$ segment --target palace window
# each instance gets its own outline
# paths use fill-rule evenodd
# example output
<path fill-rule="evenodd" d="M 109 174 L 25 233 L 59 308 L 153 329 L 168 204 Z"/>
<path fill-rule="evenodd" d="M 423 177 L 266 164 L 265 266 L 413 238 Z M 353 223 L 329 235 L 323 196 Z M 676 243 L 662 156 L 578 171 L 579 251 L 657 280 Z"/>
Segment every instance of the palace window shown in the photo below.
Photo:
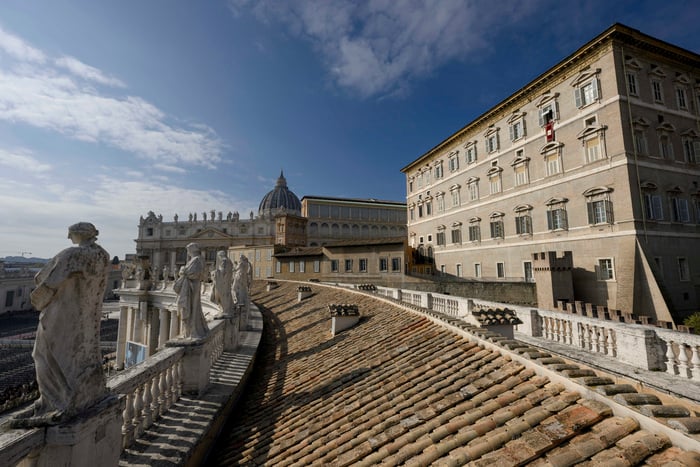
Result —
<path fill-rule="evenodd" d="M 684 198 L 680 197 L 681 193 L 680 190 L 676 189 L 670 193 L 671 217 L 673 222 L 686 223 L 690 222 L 690 217 L 688 205 L 688 200 Z"/>
<path fill-rule="evenodd" d="M 367 272 L 367 259 L 365 258 L 360 258 L 359 261 L 359 271 L 362 272 Z"/>
<path fill-rule="evenodd" d="M 628 93 L 633 96 L 638 96 L 638 88 L 637 77 L 636 73 L 632 72 L 628 72 L 627 75 L 627 85 Z"/>
<path fill-rule="evenodd" d="M 597 271 L 598 280 L 603 281 L 614 280 L 615 278 L 613 259 L 611 258 L 603 258 L 599 259 L 598 258 Z"/>
<path fill-rule="evenodd" d="M 485 137 L 485 145 L 487 153 L 494 153 L 500 149 L 499 132 L 499 128 L 494 127 L 490 127 L 488 131 L 486 132 Z"/>
<path fill-rule="evenodd" d="M 515 160 L 510 164 L 513 168 L 515 177 L 515 185 L 520 186 L 525 185 L 529 183 L 529 175 L 528 170 L 529 162 L 530 158 L 524 157 L 523 150 L 519 150 L 516 154 L 517 154 Z"/>
<path fill-rule="evenodd" d="M 546 176 L 551 176 L 562 172 L 562 161 L 563 143 L 559 142 L 549 142 L 539 152 L 544 156 Z"/>
<path fill-rule="evenodd" d="M 648 146 L 647 135 L 647 131 L 649 124 L 644 118 L 638 118 L 633 120 L 633 131 L 635 150 L 638 155 L 649 155 Z"/>
<path fill-rule="evenodd" d="M 590 225 L 604 224 L 613 224 L 613 206 L 609 196 L 613 190 L 607 187 L 598 187 L 587 190 L 584 194 L 587 204 L 588 221 Z"/>
<path fill-rule="evenodd" d="M 460 186 L 458 185 L 454 185 L 450 188 L 452 203 L 452 207 L 458 207 L 460 204 Z"/>
<path fill-rule="evenodd" d="M 605 151 L 604 138 L 605 131 L 608 127 L 597 124 L 597 119 L 594 117 L 585 120 L 585 129 L 576 136 L 581 140 L 584 151 L 585 162 L 590 163 L 606 157 Z"/>
<path fill-rule="evenodd" d="M 345 265 L 345 272 L 352 272 L 353 266 L 353 260 L 351 259 L 346 259 L 344 263 Z"/>
<path fill-rule="evenodd" d="M 600 81 L 597 76 L 600 72 L 600 68 L 593 71 L 588 70 L 581 73 L 573 83 L 574 89 L 576 107 L 582 108 L 591 104 L 599 100 L 601 95 L 600 88 Z"/>
<path fill-rule="evenodd" d="M 539 126 L 543 127 L 551 122 L 559 120 L 559 116 L 557 99 L 560 93 L 545 92 L 537 103 L 538 111 L 538 118 Z"/>
<path fill-rule="evenodd" d="M 333 259 L 332 261 L 331 259 L 331 272 L 339 272 L 339 262 L 337 259 Z"/>
<path fill-rule="evenodd" d="M 461 225 L 463 225 L 459 222 L 452 223 L 451 238 L 453 244 L 462 244 Z"/>
<path fill-rule="evenodd" d="M 320 260 L 314 260 L 314 264 L 313 269 L 314 273 L 319 273 L 320 271 Z"/>
<path fill-rule="evenodd" d="M 477 146 L 475 141 L 471 141 L 465 145 L 466 159 L 467 164 L 471 164 L 477 161 Z"/>
<path fill-rule="evenodd" d="M 500 193 L 502 190 L 502 180 L 501 173 L 503 169 L 494 164 L 488 171 L 487 175 L 489 179 L 490 193 L 493 194 Z"/>
<path fill-rule="evenodd" d="M 503 221 L 504 215 L 503 213 L 496 212 L 491 214 L 490 219 L 490 231 L 492 239 L 504 238 L 504 225 Z"/>
<path fill-rule="evenodd" d="M 698 139 L 698 134 L 693 130 L 688 130 L 681 133 L 681 139 L 683 150 L 684 158 L 685 162 L 690 163 L 696 163 L 700 158 L 700 139 Z"/>
<path fill-rule="evenodd" d="M 481 219 L 477 217 L 470 219 L 468 231 L 469 235 L 469 241 L 473 242 L 477 242 L 481 240 L 480 223 Z"/>
<path fill-rule="evenodd" d="M 676 102 L 679 110 L 688 110 L 687 99 L 687 92 L 686 88 L 682 87 L 676 87 L 675 90 L 676 98 Z"/>
<path fill-rule="evenodd" d="M 434 166 L 435 180 L 440 179 L 444 177 L 443 161 L 442 160 L 435 162 Z"/>
<path fill-rule="evenodd" d="M 532 234 L 532 219 L 531 214 L 532 206 L 528 205 L 519 205 L 514 209 L 515 215 L 515 221 L 516 233 L 519 235 L 527 235 Z"/>
<path fill-rule="evenodd" d="M 448 157 L 448 167 L 451 172 L 453 172 L 459 169 L 459 163 L 458 152 L 456 151 L 451 153 Z"/>
<path fill-rule="evenodd" d="M 467 181 L 467 186 L 469 201 L 475 201 L 479 199 L 479 185 L 478 187 L 479 178 L 475 177 L 470 177 Z"/>
<path fill-rule="evenodd" d="M 438 225 L 437 228 L 436 238 L 436 242 L 438 246 L 443 246 L 446 244 L 445 237 L 445 225 Z"/>
<path fill-rule="evenodd" d="M 497 277 L 500 278 L 505 278 L 505 266 L 503 262 L 498 262 L 496 263 L 497 271 Z"/>
<path fill-rule="evenodd" d="M 480 278 L 482 274 L 481 271 L 481 264 L 479 263 L 474 263 L 474 275 L 476 278 Z"/>
<path fill-rule="evenodd" d="M 568 229 L 568 220 L 566 208 L 566 203 L 569 201 L 565 198 L 552 198 L 547 203 L 548 210 L 547 211 L 547 221 L 549 230 L 564 230 Z"/>
<path fill-rule="evenodd" d="M 295 271 L 295 264 L 293 260 L 290 260 L 289 264 L 288 262 L 288 268 L 290 273 L 294 273 Z"/>
<path fill-rule="evenodd" d="M 643 194 L 645 218 L 649 220 L 663 220 L 663 207 L 661 195 L 656 193 L 657 188 L 656 184 L 649 182 L 642 182 L 641 187 Z"/>
<path fill-rule="evenodd" d="M 380 258 L 379 261 L 379 268 L 380 272 L 387 272 L 388 270 L 388 258 Z"/>
<path fill-rule="evenodd" d="M 401 270 L 400 259 L 401 258 L 392 258 L 391 261 L 392 268 L 392 272 L 398 272 Z"/>
<path fill-rule="evenodd" d="M 462 265 L 460 264 L 456 264 L 456 276 L 458 277 L 462 277 Z"/>
<path fill-rule="evenodd" d="M 513 113 L 507 122 L 509 125 L 509 133 L 511 141 L 516 141 L 526 136 L 525 115 L 527 114 L 518 111 Z"/>
<path fill-rule="evenodd" d="M 438 192 L 437 194 L 436 192 L 437 211 L 440 212 L 444 212 L 445 208 L 444 192 Z"/>

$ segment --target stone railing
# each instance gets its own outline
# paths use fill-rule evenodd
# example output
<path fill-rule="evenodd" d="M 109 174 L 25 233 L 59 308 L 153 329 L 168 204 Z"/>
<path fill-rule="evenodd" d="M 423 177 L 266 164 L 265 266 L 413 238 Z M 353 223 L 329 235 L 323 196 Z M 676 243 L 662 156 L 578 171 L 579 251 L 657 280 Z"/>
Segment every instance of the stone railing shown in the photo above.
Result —
<path fill-rule="evenodd" d="M 179 398 L 182 393 L 183 379 L 182 361 L 185 352 L 184 348 L 167 348 L 149 358 L 141 364 L 128 368 L 108 381 L 108 386 L 114 393 L 122 395 L 126 401 L 123 413 L 122 436 L 122 449 L 130 446 L 154 421 L 165 413 Z"/>
<path fill-rule="evenodd" d="M 151 322 L 144 326 L 150 336 L 164 335 L 166 341 L 159 340 L 157 350 L 143 361 L 119 372 L 107 380 L 107 386 L 113 396 L 109 407 L 95 409 L 89 420 L 80 419 L 75 422 L 80 436 L 86 437 L 82 442 L 91 442 L 94 446 L 97 438 L 104 438 L 103 444 L 108 445 L 112 451 L 97 463 L 105 465 L 117 465 L 110 458 L 118 457 L 122 450 L 132 445 L 157 420 L 167 413 L 183 394 L 202 394 L 208 385 L 211 368 L 225 350 L 233 350 L 238 346 L 240 328 L 245 325 L 247 318 L 238 306 L 234 317 L 208 321 L 209 333 L 202 339 L 182 339 L 176 336 L 179 326 L 176 319 L 168 321 L 167 325 L 150 330 Z M 52 452 L 55 436 L 50 433 L 53 429 L 66 430 L 65 425 L 56 428 L 14 429 L 6 428 L 0 431 L 0 465 L 23 466 L 46 465 L 46 452 Z M 161 314 L 151 309 L 167 312 L 164 316 L 170 316 L 176 298 L 170 281 L 145 289 L 121 289 L 123 318 L 128 304 L 135 305 L 134 316 L 144 309 L 153 317 Z M 218 307 L 209 300 L 211 283 L 202 287 L 202 306 L 206 315 L 218 314 Z M 76 460 L 54 459 L 57 463 L 68 465 Z M 105 427 L 122 427 L 112 430 L 112 435 L 105 436 Z M 64 443 L 65 436 L 61 435 L 59 444 Z M 93 462 L 81 461 L 84 466 Z M 177 312 L 173 311 L 172 316 L 177 317 Z"/>
<path fill-rule="evenodd" d="M 404 289 L 377 287 L 376 294 L 416 307 L 467 320 L 474 307 L 506 308 L 514 310 L 522 324 L 517 325 L 516 331 L 527 336 L 563 344 L 596 355 L 603 355 L 621 363 L 645 370 L 664 371 L 670 375 L 693 381 L 700 382 L 700 335 L 672 330 L 661 325 L 640 324 L 635 320 L 589 309 L 577 304 L 567 308 L 568 312 L 563 312 L 535 309 L 528 307 Z M 648 323 L 648 319 L 641 322 Z"/>

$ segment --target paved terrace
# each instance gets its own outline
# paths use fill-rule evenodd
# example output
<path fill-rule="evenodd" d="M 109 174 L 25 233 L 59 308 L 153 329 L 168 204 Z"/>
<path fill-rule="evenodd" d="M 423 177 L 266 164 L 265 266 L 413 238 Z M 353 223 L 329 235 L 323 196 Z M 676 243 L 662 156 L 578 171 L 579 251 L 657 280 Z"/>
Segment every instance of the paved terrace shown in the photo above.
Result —
<path fill-rule="evenodd" d="M 242 399 L 229 417 L 206 465 L 433 465 L 575 465 L 700 465 L 700 444 L 698 407 L 689 402 L 637 390 L 623 379 L 574 364 L 525 344 L 503 338 L 436 315 L 421 314 L 376 297 L 312 284 L 314 296 L 297 304 L 296 283 L 280 282 L 280 287 L 266 293 L 263 283 L 256 283 L 252 297 L 262 313 L 265 327 L 254 369 Z M 363 315 L 358 325 L 331 338 L 329 303 L 356 303 Z"/>

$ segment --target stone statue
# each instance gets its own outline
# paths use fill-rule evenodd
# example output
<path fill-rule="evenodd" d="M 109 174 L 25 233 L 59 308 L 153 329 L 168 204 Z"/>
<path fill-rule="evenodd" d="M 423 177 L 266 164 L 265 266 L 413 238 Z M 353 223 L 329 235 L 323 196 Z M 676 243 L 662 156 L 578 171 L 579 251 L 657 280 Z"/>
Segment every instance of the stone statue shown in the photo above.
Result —
<path fill-rule="evenodd" d="M 213 299 L 221 308 L 222 315 L 232 315 L 234 303 L 232 294 L 233 276 L 233 263 L 228 257 L 225 250 L 217 251 L 217 258 L 216 269 L 214 273 L 214 288 L 212 289 Z"/>
<path fill-rule="evenodd" d="M 192 222 L 193 220 L 193 214 L 191 213 L 189 213 L 189 222 Z"/>
<path fill-rule="evenodd" d="M 206 222 L 207 220 L 207 214 L 205 210 L 202 214 L 203 220 L 204 221 Z"/>
<path fill-rule="evenodd" d="M 53 424 L 62 422 L 104 398 L 107 394 L 99 341 L 99 335 L 102 305 L 109 268 L 110 255 L 95 242 L 99 231 L 91 223 L 80 222 L 69 227 L 68 236 L 76 246 L 63 250 L 47 263 L 35 277 L 36 288 L 31 294 L 31 303 L 41 311 L 32 355 L 35 361 L 36 375 L 40 396 L 33 406 L 31 416 L 38 424 Z"/>
<path fill-rule="evenodd" d="M 252 280 L 252 268 L 246 256 L 241 254 L 235 271 L 233 288 L 236 298 L 236 304 L 241 305 L 246 312 L 248 311 L 248 297 L 249 287 Z"/>
<path fill-rule="evenodd" d="M 179 223 L 178 222 L 179 217 L 177 213 L 174 214 L 174 218 L 173 218 L 175 223 Z"/>
<path fill-rule="evenodd" d="M 224 212 L 220 211 L 219 210 L 217 219 L 220 223 L 222 221 L 223 217 L 223 213 Z"/>
<path fill-rule="evenodd" d="M 180 269 L 179 276 L 174 285 L 174 290 L 178 294 L 177 301 L 177 306 L 182 318 L 182 335 L 186 338 L 204 338 L 209 330 L 202 311 L 201 300 L 201 284 L 202 280 L 206 280 L 207 271 L 203 260 L 200 255 L 200 247 L 195 243 L 191 243 L 186 246 L 188 257 L 188 261 L 186 265 Z"/>

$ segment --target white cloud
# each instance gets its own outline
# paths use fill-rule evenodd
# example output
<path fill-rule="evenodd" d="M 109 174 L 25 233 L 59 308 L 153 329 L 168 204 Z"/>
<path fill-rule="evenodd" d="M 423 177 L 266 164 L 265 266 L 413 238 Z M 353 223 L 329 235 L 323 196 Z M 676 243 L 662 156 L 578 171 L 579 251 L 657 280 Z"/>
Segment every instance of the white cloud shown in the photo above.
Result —
<path fill-rule="evenodd" d="M 262 21 L 280 21 L 286 24 L 294 34 L 310 39 L 321 53 L 330 74 L 336 83 L 364 97 L 392 94 L 403 91 L 415 80 L 423 77 L 451 60 L 460 60 L 487 46 L 487 38 L 537 8 L 538 1 L 527 2 L 503 1 L 496 5 L 486 0 L 467 2 L 460 0 L 379 0 L 360 2 L 353 0 L 291 0 L 284 2 L 269 0 L 230 0 L 229 6 L 234 16 L 240 16 L 248 9 Z"/>
<path fill-rule="evenodd" d="M 16 151 L 7 151 L 0 148 L 0 165 L 15 171 L 23 171 L 35 174 L 36 175 L 45 173 L 51 170 L 51 165 L 43 163 L 31 156 L 29 151 L 24 150 Z"/>
<path fill-rule="evenodd" d="M 92 222 L 100 230 L 99 242 L 113 257 L 135 252 L 135 241 L 139 216 L 146 216 L 149 210 L 163 215 L 165 221 L 171 221 L 176 213 L 184 221 L 190 212 L 209 213 L 212 209 L 225 215 L 229 211 L 249 212 L 257 203 L 242 199 L 237 199 L 217 190 L 201 190 L 168 184 L 153 176 L 147 180 L 125 181 L 116 173 L 115 176 L 98 176 L 78 182 L 70 180 L 40 188 L 36 184 L 8 181 L 0 196 L 0 204 L 4 211 L 3 222 L 0 226 L 0 256 L 13 255 L 18 251 L 32 251 L 35 256 L 50 257 L 71 244 L 66 238 L 67 226 L 79 221 Z"/>
<path fill-rule="evenodd" d="M 155 164 L 152 166 L 156 169 L 167 172 L 183 174 L 187 173 L 188 172 L 184 169 L 180 167 L 171 165 L 163 164 Z"/>
<path fill-rule="evenodd" d="M 0 28 L 0 48 L 16 59 L 23 61 L 32 62 L 43 63 L 46 59 L 45 55 L 39 50 L 27 44 L 20 38 L 12 34 L 7 32 Z"/>
<path fill-rule="evenodd" d="M 53 61 L 56 66 L 50 65 L 44 54 L 0 28 L 0 50 L 16 60 L 11 69 L 0 68 L 0 119 L 13 123 L 20 122 L 36 127 L 53 131 L 77 140 L 108 145 L 166 165 L 187 164 L 214 168 L 221 160 L 222 142 L 211 128 L 201 124 L 185 126 L 175 124 L 164 112 L 142 98 L 135 96 L 114 97 L 100 92 L 93 87 L 94 83 L 116 87 L 124 86 L 122 82 L 74 58 L 63 56 Z"/>
<path fill-rule="evenodd" d="M 84 79 L 108 86 L 119 87 L 125 87 L 125 84 L 121 80 L 106 75 L 100 70 L 85 64 L 73 57 L 68 56 L 64 56 L 55 60 L 55 64 L 71 72 L 71 73 Z"/>

